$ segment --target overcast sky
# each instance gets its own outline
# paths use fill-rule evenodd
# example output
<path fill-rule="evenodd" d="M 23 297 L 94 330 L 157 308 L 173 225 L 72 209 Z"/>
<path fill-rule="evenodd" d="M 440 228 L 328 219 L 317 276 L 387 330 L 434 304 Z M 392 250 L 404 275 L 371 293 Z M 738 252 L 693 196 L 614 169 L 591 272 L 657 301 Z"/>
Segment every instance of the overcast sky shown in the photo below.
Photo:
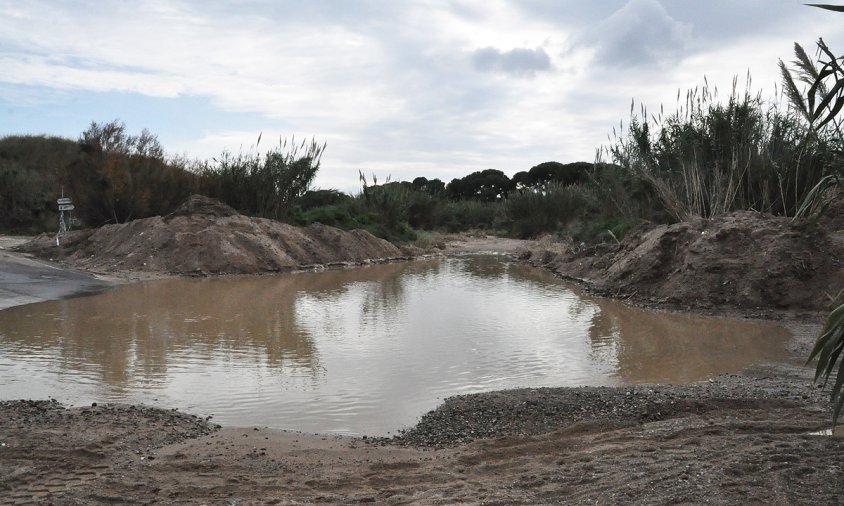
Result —
<path fill-rule="evenodd" d="M 0 134 L 47 134 L 76 138 L 93 121 L 123 120 L 132 134 L 148 127 L 170 153 L 205 158 L 250 147 L 263 132 L 262 147 L 282 136 L 313 137 L 328 144 L 316 186 L 352 191 L 358 188 L 358 170 L 404 181 L 420 176 L 450 180 L 478 169 L 497 168 L 511 175 L 543 161 L 591 161 L 613 127 L 629 117 L 631 98 L 653 110 L 675 108 L 677 92 L 702 85 L 704 76 L 725 95 L 734 76 L 753 75 L 751 87 L 771 97 L 778 79 L 777 58 L 791 60 L 794 41 L 812 50 L 819 35 L 838 53 L 844 52 L 844 17 L 787 0 L 467 0 L 263 1 L 247 2 L 169 1 L 104 2 L 0 0 Z"/>

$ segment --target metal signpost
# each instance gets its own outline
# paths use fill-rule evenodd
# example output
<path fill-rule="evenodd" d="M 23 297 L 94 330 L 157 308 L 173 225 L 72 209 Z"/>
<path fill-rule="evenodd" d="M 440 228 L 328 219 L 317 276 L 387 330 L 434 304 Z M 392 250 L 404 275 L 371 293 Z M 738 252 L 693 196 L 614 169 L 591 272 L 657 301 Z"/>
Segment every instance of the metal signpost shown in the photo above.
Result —
<path fill-rule="evenodd" d="M 63 196 L 57 200 L 58 208 L 60 215 L 59 230 L 56 237 L 56 243 L 58 247 L 61 244 L 59 239 L 60 235 L 69 231 L 71 226 L 74 221 L 72 217 L 72 212 L 75 208 L 70 198 L 66 198 Z"/>

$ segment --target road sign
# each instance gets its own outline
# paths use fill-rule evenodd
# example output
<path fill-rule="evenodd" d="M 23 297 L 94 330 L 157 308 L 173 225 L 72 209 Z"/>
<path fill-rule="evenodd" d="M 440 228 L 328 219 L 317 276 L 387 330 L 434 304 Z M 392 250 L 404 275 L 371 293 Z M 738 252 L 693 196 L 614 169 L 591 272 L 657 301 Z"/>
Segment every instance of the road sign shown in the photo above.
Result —
<path fill-rule="evenodd" d="M 57 204 L 61 205 L 72 204 L 72 200 L 69 198 L 60 198 L 58 199 L 57 200 Z"/>
<path fill-rule="evenodd" d="M 60 204 L 59 207 L 59 211 L 71 211 L 75 209 L 75 206 L 71 204 Z"/>

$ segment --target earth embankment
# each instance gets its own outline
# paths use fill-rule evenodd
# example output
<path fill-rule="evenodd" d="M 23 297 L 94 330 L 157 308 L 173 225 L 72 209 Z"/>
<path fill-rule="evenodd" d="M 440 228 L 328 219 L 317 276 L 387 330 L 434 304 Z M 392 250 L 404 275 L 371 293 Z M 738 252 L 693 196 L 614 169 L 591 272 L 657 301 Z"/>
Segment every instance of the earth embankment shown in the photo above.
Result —
<path fill-rule="evenodd" d="M 827 309 L 831 299 L 844 285 L 844 235 L 830 224 L 793 223 L 789 219 L 761 213 L 741 211 L 713 219 L 665 225 L 644 225 L 632 231 L 618 244 L 560 251 L 536 246 L 522 256 L 527 261 L 550 269 L 562 276 L 580 281 L 598 294 L 685 309 L 746 309 L 811 311 Z"/>
<path fill-rule="evenodd" d="M 193 195 L 172 214 L 136 220 L 122 224 L 107 225 L 97 229 L 72 232 L 61 236 L 61 245 L 57 247 L 55 237 L 44 234 L 21 246 L 19 250 L 44 258 L 54 259 L 75 268 L 101 273 L 143 272 L 161 274 L 250 274 L 291 271 L 320 265 L 327 266 L 394 260 L 405 256 L 399 248 L 362 230 L 345 231 L 321 224 L 298 227 L 268 219 L 248 217 L 240 214 L 230 207 L 207 197 Z"/>

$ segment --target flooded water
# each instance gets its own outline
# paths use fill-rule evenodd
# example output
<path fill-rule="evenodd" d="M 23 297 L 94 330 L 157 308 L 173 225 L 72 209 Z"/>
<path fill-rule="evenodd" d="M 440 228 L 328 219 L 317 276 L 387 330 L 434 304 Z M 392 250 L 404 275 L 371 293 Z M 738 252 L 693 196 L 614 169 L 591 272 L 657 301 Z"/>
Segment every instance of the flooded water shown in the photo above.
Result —
<path fill-rule="evenodd" d="M 776 325 L 660 313 L 630 308 L 613 302 L 582 297 L 545 272 L 492 256 L 451 258 L 283 276 L 167 280 L 122 286 L 98 295 L 22 306 L 0 311 L 0 399 L 53 397 L 72 405 L 100 402 L 142 403 L 212 416 L 220 424 L 296 429 L 304 431 L 378 435 L 406 427 L 449 395 L 515 387 L 609 385 L 655 382 L 688 383 L 784 356 L 788 331 Z"/>

